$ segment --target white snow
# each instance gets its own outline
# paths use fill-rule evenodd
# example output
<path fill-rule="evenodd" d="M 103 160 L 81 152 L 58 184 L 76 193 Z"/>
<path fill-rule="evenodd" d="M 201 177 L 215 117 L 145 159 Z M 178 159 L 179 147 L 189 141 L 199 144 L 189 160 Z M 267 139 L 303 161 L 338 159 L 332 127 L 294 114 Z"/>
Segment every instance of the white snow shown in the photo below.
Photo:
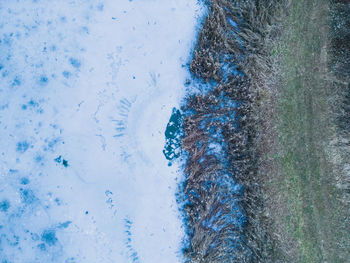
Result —
<path fill-rule="evenodd" d="M 204 7 L 195 0 L 120 0 L 91 1 L 49 0 L 2 0 L 0 6 L 0 189 L 0 262 L 99 262 L 123 262 L 163 263 L 182 262 L 181 243 L 185 236 L 181 216 L 175 198 L 178 183 L 181 179 L 181 171 L 178 165 L 169 166 L 162 152 L 165 143 L 164 132 L 173 107 L 177 107 L 185 94 L 184 82 L 188 74 L 186 64 L 189 60 Z"/>

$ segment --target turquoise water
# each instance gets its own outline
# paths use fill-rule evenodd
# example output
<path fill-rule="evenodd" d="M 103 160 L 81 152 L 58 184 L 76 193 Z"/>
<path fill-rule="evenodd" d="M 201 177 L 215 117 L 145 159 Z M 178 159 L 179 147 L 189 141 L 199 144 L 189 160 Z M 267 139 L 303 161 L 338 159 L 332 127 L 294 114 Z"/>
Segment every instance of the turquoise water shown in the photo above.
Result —
<path fill-rule="evenodd" d="M 179 110 L 175 108 L 173 108 L 171 116 L 166 128 L 165 133 L 165 139 L 166 141 L 163 152 L 166 159 L 169 160 L 169 165 L 171 165 L 171 161 L 175 159 L 180 157 L 181 153 L 181 141 L 183 134 L 183 117 Z"/>

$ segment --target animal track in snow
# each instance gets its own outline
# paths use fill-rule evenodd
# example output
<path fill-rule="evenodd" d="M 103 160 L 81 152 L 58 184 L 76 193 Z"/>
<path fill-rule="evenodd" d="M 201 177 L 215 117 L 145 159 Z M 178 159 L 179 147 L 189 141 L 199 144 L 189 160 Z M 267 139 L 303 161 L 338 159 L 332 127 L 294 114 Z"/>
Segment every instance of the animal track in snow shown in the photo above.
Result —
<path fill-rule="evenodd" d="M 128 255 L 130 259 L 131 259 L 133 263 L 138 263 L 140 262 L 139 257 L 136 251 L 133 247 L 131 243 L 132 243 L 132 234 L 131 230 L 133 223 L 130 219 L 126 218 L 125 219 L 125 223 L 124 228 L 125 226 L 126 239 L 125 244 L 128 251 Z"/>
<path fill-rule="evenodd" d="M 136 98 L 130 99 L 122 98 L 124 99 L 121 99 L 117 108 L 118 111 L 117 118 L 110 120 L 113 122 L 114 126 L 115 134 L 112 136 L 115 138 L 121 137 L 121 136 L 125 135 L 126 130 L 128 126 L 128 117 L 133 103 L 135 102 Z"/>

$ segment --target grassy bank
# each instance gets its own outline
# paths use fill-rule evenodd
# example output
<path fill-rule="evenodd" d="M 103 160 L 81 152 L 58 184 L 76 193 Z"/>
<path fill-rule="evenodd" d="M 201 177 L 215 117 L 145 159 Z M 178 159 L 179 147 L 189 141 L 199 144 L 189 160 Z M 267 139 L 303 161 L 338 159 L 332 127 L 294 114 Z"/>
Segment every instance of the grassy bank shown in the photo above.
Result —
<path fill-rule="evenodd" d="M 272 222 L 271 228 L 275 241 L 275 260 L 282 262 L 349 262 L 350 258 L 349 233 L 348 218 L 348 208 L 343 199 L 343 192 L 336 187 L 337 168 L 329 151 L 332 139 L 337 138 L 337 129 L 334 119 L 334 110 L 332 98 L 336 97 L 331 73 L 328 69 L 330 55 L 329 53 L 330 39 L 329 35 L 330 13 L 330 4 L 328 0 L 296 0 L 290 2 L 281 36 L 279 41 L 271 45 L 271 54 L 274 59 L 275 75 L 273 86 L 268 92 L 261 109 L 271 118 L 266 121 L 266 116 L 260 115 L 266 122 L 260 133 L 264 133 L 261 145 L 262 152 L 267 154 L 262 163 L 261 174 L 267 175 L 268 179 L 265 185 L 265 194 L 267 201 L 267 213 Z"/>
<path fill-rule="evenodd" d="M 191 95 L 181 109 L 184 116 L 184 134 L 181 147 L 188 153 L 185 172 L 187 177 L 181 192 L 186 202 L 184 207 L 190 244 L 184 249 L 187 262 L 350 262 L 349 196 L 350 190 L 350 134 L 350 90 L 346 55 L 350 33 L 343 38 L 347 22 L 340 16 L 348 16 L 345 8 L 328 0 L 236 0 L 210 0 L 208 14 L 198 38 L 190 68 L 194 83 L 210 87 L 209 91 Z M 220 151 L 213 152 L 213 145 L 220 145 Z M 239 185 L 241 190 L 237 192 L 235 184 Z"/>

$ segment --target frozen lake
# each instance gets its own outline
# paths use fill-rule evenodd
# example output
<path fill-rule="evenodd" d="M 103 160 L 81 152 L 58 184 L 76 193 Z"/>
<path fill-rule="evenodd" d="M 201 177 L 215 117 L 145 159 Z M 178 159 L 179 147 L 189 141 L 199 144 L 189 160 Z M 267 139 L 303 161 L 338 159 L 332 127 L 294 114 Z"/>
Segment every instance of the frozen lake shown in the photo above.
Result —
<path fill-rule="evenodd" d="M 123 262 L 165 263 L 182 262 L 181 242 L 185 236 L 183 224 L 175 196 L 182 174 L 177 165 L 168 166 L 168 162 L 162 152 L 165 142 L 164 132 L 174 107 L 178 107 L 185 92 L 184 83 L 189 74 L 186 67 L 193 47 L 203 9 L 195 0 L 173 0 L 47 1 L 3 0 L 0 4 L 0 235 L 0 259 L 2 263 L 29 262 L 99 262 Z"/>

